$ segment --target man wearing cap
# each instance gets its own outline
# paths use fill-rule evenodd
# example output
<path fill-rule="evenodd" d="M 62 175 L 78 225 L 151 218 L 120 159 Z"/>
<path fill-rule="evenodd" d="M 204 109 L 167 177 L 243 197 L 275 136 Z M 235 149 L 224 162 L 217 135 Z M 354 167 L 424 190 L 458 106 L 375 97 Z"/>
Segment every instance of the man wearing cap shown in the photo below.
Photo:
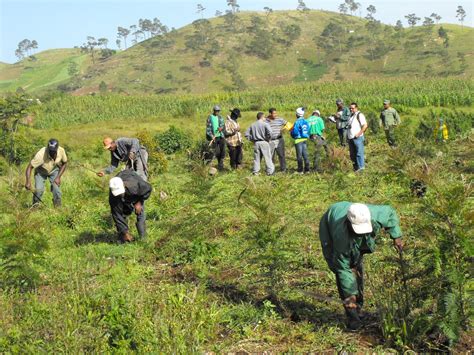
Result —
<path fill-rule="evenodd" d="M 336 100 L 337 111 L 334 116 L 336 121 L 336 128 L 337 128 L 341 146 L 346 146 L 347 140 L 347 125 L 351 114 L 349 108 L 345 106 L 343 100 L 340 98 Z"/>
<path fill-rule="evenodd" d="M 380 117 L 385 133 L 389 146 L 393 148 L 397 146 L 395 139 L 394 130 L 395 132 L 395 127 L 399 125 L 401 121 L 400 117 L 397 111 L 391 105 L 390 100 L 384 100 L 383 105 L 384 108 L 381 113 Z"/>
<path fill-rule="evenodd" d="M 285 142 L 282 133 L 284 129 L 291 130 L 291 124 L 284 119 L 278 116 L 276 108 L 270 108 L 266 121 L 271 127 L 272 135 L 270 143 L 271 153 L 272 159 L 276 153 L 278 157 L 280 166 L 281 173 L 286 171 Z"/>
<path fill-rule="evenodd" d="M 146 226 L 145 222 L 146 218 L 144 206 L 144 201 L 150 197 L 152 190 L 151 185 L 139 176 L 136 172 L 127 169 L 121 172 L 115 177 L 110 180 L 109 187 L 109 204 L 111 209 L 111 213 L 120 239 L 123 243 L 133 241 L 133 237 L 129 232 L 127 218 L 134 211 L 137 217 L 136 226 L 140 238 L 145 238 L 146 234 Z"/>
<path fill-rule="evenodd" d="M 214 157 L 216 157 L 218 161 L 218 170 L 222 171 L 224 168 L 225 151 L 226 141 L 224 136 L 225 124 L 224 120 L 220 114 L 221 108 L 217 105 L 213 107 L 213 113 L 208 117 L 206 125 L 206 136 L 209 141 L 212 148 Z"/>
<path fill-rule="evenodd" d="M 46 179 L 49 179 L 53 196 L 53 205 L 56 207 L 60 207 L 62 202 L 62 196 L 60 187 L 61 183 L 61 178 L 66 168 L 67 162 L 67 158 L 65 150 L 61 147 L 56 139 L 50 139 L 47 146 L 40 149 L 29 163 L 26 169 L 26 179 L 25 188 L 31 191 L 31 175 L 32 169 L 35 169 L 34 177 L 35 183 L 35 190 L 33 193 L 33 205 L 37 205 L 41 202 L 41 198 L 44 192 Z"/>
<path fill-rule="evenodd" d="M 273 175 L 275 169 L 272 158 L 271 154 L 269 141 L 271 140 L 271 130 L 270 126 L 266 121 L 265 116 L 263 112 L 258 112 L 257 117 L 257 121 L 250 126 L 245 133 L 245 137 L 249 140 L 254 143 L 254 160 L 252 173 L 255 175 L 259 174 L 262 156 L 265 160 L 266 166 L 266 171 L 267 175 Z"/>
<path fill-rule="evenodd" d="M 294 140 L 298 167 L 297 171 L 299 174 L 308 173 L 310 169 L 310 165 L 307 147 L 307 140 L 309 137 L 309 125 L 304 116 L 305 112 L 303 107 L 301 107 L 296 110 L 296 115 L 297 119 L 291 131 L 291 135 Z"/>
<path fill-rule="evenodd" d="M 315 144 L 314 171 L 321 172 L 320 163 L 321 155 L 321 151 L 323 147 L 325 151 L 328 156 L 328 150 L 327 143 L 323 135 L 323 132 L 325 128 L 324 124 L 324 120 L 320 116 L 320 110 L 314 110 L 311 116 L 307 120 L 309 126 L 309 130 L 310 140 Z"/>
<path fill-rule="evenodd" d="M 227 145 L 229 151 L 230 163 L 232 169 L 237 169 L 241 166 L 243 158 L 242 148 L 243 142 L 242 135 L 240 131 L 240 126 L 237 121 L 240 116 L 241 118 L 241 113 L 238 108 L 234 108 L 231 112 L 227 117 L 225 124 L 225 137 Z"/>
<path fill-rule="evenodd" d="M 106 137 L 103 141 L 104 149 L 109 150 L 111 154 L 111 164 L 101 172 L 97 173 L 98 176 L 102 177 L 106 174 L 112 174 L 117 168 L 120 162 L 126 162 L 126 168 L 134 171 L 146 181 L 148 180 L 148 153 L 143 145 L 141 147 L 139 140 L 136 138 L 120 138 L 114 141 L 111 137 Z"/>
<path fill-rule="evenodd" d="M 370 205 L 347 202 L 339 202 L 331 205 L 320 220 L 319 233 L 323 255 L 331 271 L 335 274 L 338 291 L 344 306 L 350 330 L 356 330 L 361 327 L 360 312 L 363 305 L 363 255 L 375 251 L 375 238 L 383 229 L 388 233 L 398 251 L 402 252 L 403 244 L 401 238 L 402 234 L 399 219 L 394 209 L 387 205 Z"/>

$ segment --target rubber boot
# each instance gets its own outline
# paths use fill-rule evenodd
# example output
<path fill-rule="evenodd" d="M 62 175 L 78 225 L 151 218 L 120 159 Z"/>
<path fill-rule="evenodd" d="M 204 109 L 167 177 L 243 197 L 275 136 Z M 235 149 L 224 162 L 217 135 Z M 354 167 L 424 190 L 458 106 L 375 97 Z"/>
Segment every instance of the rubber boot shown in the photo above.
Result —
<path fill-rule="evenodd" d="M 347 327 L 349 331 L 356 331 L 360 329 L 362 327 L 362 323 L 360 318 L 358 312 L 357 308 L 347 308 L 345 309 L 348 322 L 347 323 Z"/>
<path fill-rule="evenodd" d="M 55 208 L 60 208 L 62 206 L 62 202 L 61 199 L 53 199 L 53 204 Z"/>

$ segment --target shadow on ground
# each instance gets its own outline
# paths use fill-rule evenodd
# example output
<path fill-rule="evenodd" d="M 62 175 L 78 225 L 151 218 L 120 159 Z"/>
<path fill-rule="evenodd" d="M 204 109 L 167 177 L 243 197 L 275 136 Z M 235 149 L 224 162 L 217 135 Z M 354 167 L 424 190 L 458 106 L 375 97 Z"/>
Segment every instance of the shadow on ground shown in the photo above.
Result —
<path fill-rule="evenodd" d="M 119 242 L 115 233 L 103 232 L 97 232 L 99 233 L 88 231 L 80 233 L 77 237 L 75 241 L 75 245 L 82 245 L 102 243 L 113 244 L 118 244 Z"/>

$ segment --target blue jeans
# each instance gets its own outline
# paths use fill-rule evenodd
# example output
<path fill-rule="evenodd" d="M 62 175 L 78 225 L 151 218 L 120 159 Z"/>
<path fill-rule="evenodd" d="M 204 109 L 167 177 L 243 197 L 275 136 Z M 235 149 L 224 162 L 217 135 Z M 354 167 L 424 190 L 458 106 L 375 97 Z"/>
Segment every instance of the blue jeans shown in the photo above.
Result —
<path fill-rule="evenodd" d="M 303 160 L 304 162 L 304 171 L 307 172 L 310 170 L 310 165 L 306 141 L 304 141 L 297 144 L 295 144 L 296 154 L 298 166 L 298 172 L 303 172 Z"/>
<path fill-rule="evenodd" d="M 37 204 L 42 197 L 45 189 L 45 182 L 48 178 L 51 186 L 51 190 L 53 194 L 53 204 L 58 207 L 61 203 L 61 191 L 60 187 L 55 184 L 54 181 L 59 174 L 59 170 L 55 169 L 48 175 L 44 175 L 36 171 L 34 175 L 35 183 L 35 193 L 33 196 L 33 204 Z"/>
<path fill-rule="evenodd" d="M 351 158 L 353 165 L 354 170 L 356 171 L 365 168 L 364 157 L 364 143 L 365 139 L 364 136 L 360 136 L 362 137 L 351 139 L 349 139 L 350 158 Z"/>

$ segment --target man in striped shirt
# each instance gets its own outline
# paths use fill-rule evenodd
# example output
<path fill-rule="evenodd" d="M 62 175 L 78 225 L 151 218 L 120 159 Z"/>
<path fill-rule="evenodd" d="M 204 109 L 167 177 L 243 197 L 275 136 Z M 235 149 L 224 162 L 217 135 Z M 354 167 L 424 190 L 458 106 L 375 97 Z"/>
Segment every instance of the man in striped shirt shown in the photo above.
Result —
<path fill-rule="evenodd" d="M 285 142 L 281 132 L 284 128 L 288 129 L 291 124 L 282 118 L 278 117 L 277 110 L 274 108 L 269 108 L 269 114 L 266 121 L 270 124 L 272 134 L 271 135 L 270 147 L 271 149 L 271 156 L 274 157 L 275 153 L 278 155 L 281 173 L 286 171 L 285 146 Z"/>

